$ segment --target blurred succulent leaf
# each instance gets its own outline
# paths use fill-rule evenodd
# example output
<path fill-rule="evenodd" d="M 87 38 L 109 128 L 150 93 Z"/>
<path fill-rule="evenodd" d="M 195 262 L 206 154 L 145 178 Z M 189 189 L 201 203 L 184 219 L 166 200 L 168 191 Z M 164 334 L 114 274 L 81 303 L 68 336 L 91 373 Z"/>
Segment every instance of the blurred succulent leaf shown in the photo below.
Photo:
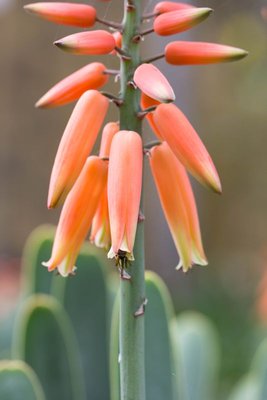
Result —
<path fill-rule="evenodd" d="M 172 328 L 172 332 L 175 350 L 177 374 L 177 380 L 179 395 L 179 399 L 184 400 L 212 400 L 216 397 L 215 392 L 219 363 L 219 354 L 217 336 L 214 328 L 209 320 L 202 315 L 194 312 L 187 312 L 173 320 Z"/>
<path fill-rule="evenodd" d="M 69 279 L 63 278 L 58 275 L 54 275 L 51 292 L 56 297 L 65 309 L 72 323 L 78 342 L 82 364 L 83 374 L 86 385 L 87 398 L 91 398 L 95 400 L 109 399 L 109 381 L 108 362 L 109 356 L 108 351 L 109 321 L 108 308 L 110 299 L 109 296 L 105 271 L 108 262 L 105 256 L 96 249 L 89 245 L 85 245 L 82 250 L 77 260 L 77 274 Z"/>
<path fill-rule="evenodd" d="M 23 399 L 28 400 L 46 400 L 41 386 L 36 375 L 32 369 L 28 365 L 21 361 L 13 360 L 4 360 L 0 362 L 0 400 L 19 400 Z"/>
<path fill-rule="evenodd" d="M 258 400 L 259 398 L 259 380 L 257 376 L 252 374 L 248 374 L 250 375 L 245 376 L 236 386 L 232 392 L 228 400 Z"/>
<path fill-rule="evenodd" d="M 61 306 L 52 296 L 44 295 L 33 295 L 22 304 L 15 326 L 13 342 L 13 353 L 14 357 L 25 361 L 34 369 L 43 387 L 47 399 L 52 400 L 64 399 L 65 400 L 84 400 L 84 388 L 82 378 L 81 364 L 78 352 L 78 348 L 71 324 L 64 310 Z"/>
<path fill-rule="evenodd" d="M 264 339 L 264 340 L 260 345 L 257 351 L 256 352 L 251 368 L 252 374 L 256 376 L 259 382 L 258 393 L 258 397 L 253 398 L 253 400 L 266 400 L 267 398 L 267 339 Z"/>
<path fill-rule="evenodd" d="M 177 398 L 174 392 L 174 374 L 175 370 L 172 355 L 172 349 L 170 331 L 170 321 L 174 315 L 173 308 L 168 290 L 161 278 L 153 272 L 150 271 L 146 273 L 146 294 L 148 302 L 145 314 L 145 336 L 146 348 L 145 352 L 146 374 L 146 392 L 147 400 L 160 400 L 164 399 L 169 400 Z"/>
<path fill-rule="evenodd" d="M 119 296 L 117 296 L 114 303 L 112 314 L 111 324 L 110 345 L 110 363 L 109 361 L 110 367 L 110 400 L 120 400 L 120 383 L 119 360 Z"/>
<path fill-rule="evenodd" d="M 27 241 L 23 252 L 22 261 L 23 296 L 27 296 L 36 293 L 42 293 L 49 294 L 51 284 L 52 274 L 48 273 L 46 268 L 42 267 L 42 262 L 50 258 L 55 230 L 53 226 L 47 225 L 42 225 L 34 230 L 29 237 Z"/>

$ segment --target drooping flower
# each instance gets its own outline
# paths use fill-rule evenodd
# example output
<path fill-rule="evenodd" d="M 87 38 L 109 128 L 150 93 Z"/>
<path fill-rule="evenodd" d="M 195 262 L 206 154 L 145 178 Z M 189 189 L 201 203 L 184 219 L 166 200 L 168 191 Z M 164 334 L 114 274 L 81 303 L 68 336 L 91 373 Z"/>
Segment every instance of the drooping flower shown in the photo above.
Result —
<path fill-rule="evenodd" d="M 114 50 L 116 43 L 114 38 L 112 34 L 106 31 L 102 30 L 98 30 L 94 31 L 89 31 L 76 33 L 55 41 L 54 44 L 61 49 L 68 52 L 79 55 L 96 55 L 107 54 Z"/>
<path fill-rule="evenodd" d="M 135 71 L 133 78 L 134 82 L 140 90 L 148 96 L 160 102 L 166 103 L 171 102 L 175 100 L 175 95 L 171 86 L 168 81 L 162 73 L 152 64 L 143 63 Z"/>
<path fill-rule="evenodd" d="M 98 89 L 108 82 L 108 75 L 103 73 L 106 69 L 105 65 L 99 62 L 95 62 L 89 64 L 82 68 L 76 71 L 59 82 L 54 86 L 36 103 L 36 107 L 41 108 L 49 108 L 64 105 L 68 103 L 76 100 L 86 91 L 90 89 Z"/>
<path fill-rule="evenodd" d="M 125 255 L 129 260 L 134 260 L 133 250 L 138 219 L 141 194 L 142 178 L 142 164 L 143 160 L 142 141 L 138 133 L 131 131 L 119 131 L 113 138 L 110 152 L 108 178 L 108 199 L 110 223 L 112 243 L 108 256 L 110 258 L 117 257 L 122 251 Z"/>
<path fill-rule="evenodd" d="M 62 2 L 40 2 L 38 3 L 34 3 L 24 6 L 25 10 L 39 17 L 52 22 L 59 24 L 69 25 L 73 26 L 84 27 L 84 28 L 93 26 L 95 24 L 96 16 L 96 12 L 95 8 L 89 5 L 85 4 Z"/>
<path fill-rule="evenodd" d="M 161 136 L 169 145 L 171 149 L 181 162 L 191 173 L 199 181 L 206 186 L 211 188 L 216 192 L 221 193 L 221 188 L 220 179 L 210 156 L 201 140 L 188 120 L 179 108 L 173 104 L 160 104 L 153 114 L 153 120 Z"/>
<path fill-rule="evenodd" d="M 65 198 L 81 171 L 86 160 L 92 149 L 108 109 L 109 102 L 107 98 L 95 90 L 89 90 L 83 94 L 77 103 L 66 127 L 59 146 L 52 171 L 50 182 L 48 200 L 48 208 L 54 207 Z"/>
<path fill-rule="evenodd" d="M 92 223 L 90 238 L 90 241 L 94 243 L 98 247 L 102 247 L 106 249 L 110 247 L 111 243 L 111 239 L 109 217 L 108 208 L 107 187 L 105 187 L 100 201 Z M 104 158 L 108 158 L 110 153 L 110 149 L 112 140 L 114 136 L 119 130 L 119 124 L 115 122 L 111 122 L 106 124 L 103 130 L 99 155 L 99 157 Z"/>
<path fill-rule="evenodd" d="M 44 266 L 48 267 L 48 270 L 51 271 L 57 268 L 59 272 L 62 276 L 67 276 L 74 271 L 74 264 L 80 248 L 87 234 L 101 197 L 106 185 L 108 167 L 107 162 L 96 156 L 90 156 L 86 161 L 80 174 L 72 189 L 67 197 L 62 210 L 57 228 L 51 257 L 49 261 L 43 263 Z"/>
<path fill-rule="evenodd" d="M 204 20 L 209 16 L 212 11 L 210 8 L 198 8 L 189 8 L 182 10 L 178 10 L 165 13 L 162 14 L 157 17 L 156 18 L 153 26 L 154 30 L 158 35 L 165 36 L 176 34 L 187 30 L 198 24 Z"/>
<path fill-rule="evenodd" d="M 224 62 L 235 61 L 244 58 L 247 54 L 247 52 L 241 49 L 229 46 L 217 44 L 202 42 L 190 42 L 176 41 L 168 44 L 165 48 L 165 57 L 166 61 L 170 64 L 177 65 L 187 65 L 206 64 Z"/>
<path fill-rule="evenodd" d="M 162 1 L 162 2 L 157 3 L 154 8 L 154 13 L 156 14 L 160 14 L 169 12 L 177 10 L 183 10 L 187 9 L 196 8 L 190 4 L 186 3 L 166 1 Z"/>
<path fill-rule="evenodd" d="M 197 211 L 194 197 L 190 182 L 186 173 L 185 169 L 172 152 L 166 142 L 154 147 L 150 150 L 150 165 L 165 216 L 180 258 L 180 262 L 177 268 L 182 268 L 185 272 L 194 265 L 192 264 L 207 265 L 207 261 L 203 249 Z"/>

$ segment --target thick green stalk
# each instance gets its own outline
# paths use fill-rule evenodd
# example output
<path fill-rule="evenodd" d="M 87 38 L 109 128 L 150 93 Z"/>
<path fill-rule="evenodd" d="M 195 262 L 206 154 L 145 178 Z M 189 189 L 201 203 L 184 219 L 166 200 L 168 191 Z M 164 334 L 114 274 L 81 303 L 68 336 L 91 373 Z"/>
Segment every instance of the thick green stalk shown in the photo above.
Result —
<path fill-rule="evenodd" d="M 144 355 L 144 316 L 142 312 L 145 296 L 144 263 L 144 231 L 143 222 L 139 222 L 138 227 L 134 251 L 135 261 L 128 266 L 127 272 L 131 277 L 129 280 L 121 278 L 120 297 L 120 370 L 121 400 L 145 400 L 145 378 Z M 124 5 L 123 36 L 123 50 L 131 59 L 121 58 L 121 96 L 123 100 L 123 104 L 120 108 L 120 130 L 132 130 L 138 132 L 141 136 L 141 120 L 136 116 L 139 110 L 140 98 L 140 92 L 131 84 L 136 67 L 140 64 L 140 44 L 133 38 L 140 32 L 141 18 L 141 0 L 125 0 Z"/>

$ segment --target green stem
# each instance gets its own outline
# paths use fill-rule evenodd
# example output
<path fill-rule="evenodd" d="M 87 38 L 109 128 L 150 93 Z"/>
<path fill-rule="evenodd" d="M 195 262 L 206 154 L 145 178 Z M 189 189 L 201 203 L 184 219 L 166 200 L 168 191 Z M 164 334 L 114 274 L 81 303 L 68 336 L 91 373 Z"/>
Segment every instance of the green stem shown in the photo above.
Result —
<path fill-rule="evenodd" d="M 134 251 L 135 261 L 128 266 L 127 272 L 132 279 L 129 280 L 121 278 L 120 295 L 120 370 L 121 400 L 145 400 L 145 378 L 144 355 L 144 316 L 142 311 L 145 300 L 144 259 L 144 231 L 143 222 L 139 222 L 138 226 Z M 123 36 L 123 43 L 122 50 L 126 53 L 130 55 L 130 60 L 121 58 L 121 96 L 123 103 L 120 108 L 120 130 L 132 130 L 137 132 L 141 135 L 142 122 L 137 115 L 140 110 L 140 92 L 130 84 L 133 78 L 133 74 L 136 68 L 140 63 L 140 45 L 132 39 L 140 32 L 141 18 L 141 0 L 131 0 L 131 7 L 128 7 L 129 1 L 125 0 L 124 5 Z"/>

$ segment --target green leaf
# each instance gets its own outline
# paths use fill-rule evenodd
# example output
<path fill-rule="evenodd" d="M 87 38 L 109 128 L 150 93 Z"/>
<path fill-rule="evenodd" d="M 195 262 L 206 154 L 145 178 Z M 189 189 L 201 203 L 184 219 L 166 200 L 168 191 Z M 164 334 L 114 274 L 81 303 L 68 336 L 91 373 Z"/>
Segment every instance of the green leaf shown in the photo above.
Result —
<path fill-rule="evenodd" d="M 159 276 L 152 272 L 146 272 L 146 294 L 148 301 L 145 314 L 145 336 L 146 348 L 145 352 L 146 366 L 146 392 L 147 400 L 171 400 L 176 398 L 174 391 L 174 365 L 172 357 L 172 347 L 170 333 L 170 322 L 173 316 L 173 308 L 168 290 Z"/>
<path fill-rule="evenodd" d="M 47 399 L 52 400 L 64 399 L 65 400 L 84 400 L 83 382 L 81 378 L 82 374 L 81 367 L 76 340 L 74 336 L 73 329 L 65 312 L 58 302 L 50 296 L 46 295 L 33 295 L 24 302 L 21 308 L 15 327 L 13 346 L 13 351 L 14 357 L 26 361 L 35 371 L 44 389 Z"/>
<path fill-rule="evenodd" d="M 210 321 L 202 315 L 194 312 L 188 312 L 183 314 L 174 320 L 172 326 L 173 341 L 174 341 L 177 370 L 177 382 L 179 394 L 181 400 L 213 400 L 216 398 L 215 393 L 219 363 L 219 351 L 216 331 Z"/>
<path fill-rule="evenodd" d="M 259 382 L 259 390 L 258 397 L 255 398 L 255 400 L 266 400 L 267 398 L 267 339 L 265 339 L 261 344 L 258 349 L 255 355 L 255 357 L 252 363 L 251 371 L 254 376 L 256 376 Z"/>
<path fill-rule="evenodd" d="M 32 369 L 28 365 L 21 361 L 14 360 L 12 361 L 8 360 L 0 361 L 0 400 L 46 400 L 41 386 L 36 375 Z"/>
<path fill-rule="evenodd" d="M 22 268 L 23 290 L 23 295 L 28 296 L 35 293 L 42 293 L 49 294 L 50 290 L 52 275 L 54 274 L 48 273 L 47 268 L 42 266 L 42 262 L 46 261 L 50 258 L 51 254 L 55 229 L 53 226 L 48 225 L 44 225 L 37 228 L 32 232 L 27 241 L 24 250 L 22 258 Z"/>
<path fill-rule="evenodd" d="M 111 325 L 110 342 L 110 363 L 109 361 L 110 369 L 109 367 L 110 373 L 110 400 L 120 400 L 120 382 L 119 359 L 119 302 L 120 296 L 118 295 L 115 300 L 112 313 Z"/>
<path fill-rule="evenodd" d="M 54 276 L 52 288 L 52 293 L 61 303 L 69 316 L 75 331 L 79 346 L 87 395 L 87 399 L 101 400 L 109 398 L 109 372 L 108 368 L 109 352 L 109 346 L 108 341 L 110 329 L 109 330 L 108 301 L 109 301 L 107 283 L 107 259 L 90 245 L 84 246 L 77 261 L 77 272 L 75 276 L 66 279 L 59 276 Z"/>

